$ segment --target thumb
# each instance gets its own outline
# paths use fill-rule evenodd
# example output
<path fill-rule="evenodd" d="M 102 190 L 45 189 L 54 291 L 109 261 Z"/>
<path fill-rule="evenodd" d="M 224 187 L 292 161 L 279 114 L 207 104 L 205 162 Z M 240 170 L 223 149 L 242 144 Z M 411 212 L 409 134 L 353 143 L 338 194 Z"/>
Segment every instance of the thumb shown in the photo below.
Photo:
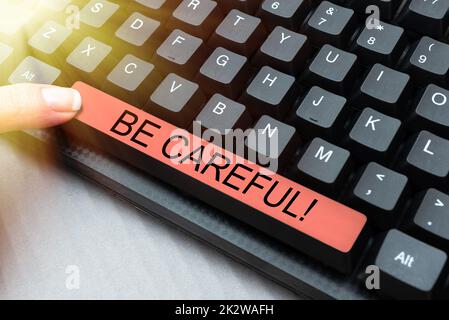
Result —
<path fill-rule="evenodd" d="M 82 101 L 79 92 L 73 89 L 48 85 L 32 84 L 17 84 L 15 85 L 0 87 L 0 133 L 8 131 L 19 130 L 31 128 L 45 128 L 61 124 L 73 118 L 80 109 Z"/>

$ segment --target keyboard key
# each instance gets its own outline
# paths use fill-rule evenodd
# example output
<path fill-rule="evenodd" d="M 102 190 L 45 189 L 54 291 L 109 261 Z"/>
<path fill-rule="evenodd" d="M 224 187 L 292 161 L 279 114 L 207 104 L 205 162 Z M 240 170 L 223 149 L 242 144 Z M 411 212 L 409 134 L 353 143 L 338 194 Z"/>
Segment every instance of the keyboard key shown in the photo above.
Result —
<path fill-rule="evenodd" d="M 430 243 L 434 243 L 444 248 L 448 248 L 449 244 L 449 195 L 433 188 L 430 188 L 421 194 L 416 202 L 416 206 L 413 209 L 413 214 L 411 217 L 410 225 L 413 232 L 425 240 Z"/>
<path fill-rule="evenodd" d="M 13 48 L 1 42 L 0 43 L 0 65 L 4 63 L 11 55 L 14 50 Z"/>
<path fill-rule="evenodd" d="M 393 298 L 408 299 L 428 299 L 432 297 L 434 292 L 438 287 L 444 266 L 447 260 L 447 256 L 444 252 L 429 245 L 413 238 L 395 229 L 391 229 L 380 241 L 381 245 L 375 257 L 373 264 L 379 267 L 380 272 L 380 289 L 383 294 Z"/>
<path fill-rule="evenodd" d="M 370 71 L 361 85 L 359 94 L 356 100 L 359 106 L 363 106 L 367 105 L 372 106 L 388 114 L 395 115 L 405 112 L 404 108 L 411 92 L 409 84 L 410 76 L 407 74 L 396 71 L 380 64 L 375 64 Z"/>
<path fill-rule="evenodd" d="M 449 171 L 449 141 L 426 131 L 421 131 L 414 142 L 403 164 L 403 169 L 410 178 L 419 186 L 443 186 L 447 185 L 447 179 Z"/>
<path fill-rule="evenodd" d="M 109 54 L 112 50 L 112 47 L 94 39 L 90 37 L 86 37 L 74 50 L 67 58 L 68 63 L 83 71 L 91 73 L 91 72 L 95 71 L 100 64 Z"/>
<path fill-rule="evenodd" d="M 210 39 L 210 46 L 215 47 L 221 46 L 227 48 L 234 52 L 249 56 L 260 46 L 265 36 L 265 31 L 259 18 L 249 15 L 237 10 L 231 10 L 212 35 Z"/>
<path fill-rule="evenodd" d="M 70 35 L 71 34 L 71 30 L 60 24 L 56 22 L 52 21 L 48 21 L 32 36 L 28 42 L 28 44 L 34 48 L 39 50 L 47 54 L 51 54 L 55 52 Z"/>
<path fill-rule="evenodd" d="M 405 176 L 378 164 L 374 162 L 370 162 L 364 169 L 362 174 L 358 180 L 350 196 L 349 202 L 353 206 L 360 209 L 363 208 L 373 223 L 380 228 L 384 229 L 390 227 L 397 222 L 399 217 L 398 213 L 404 202 L 407 192 L 407 188 L 408 178 Z"/>
<path fill-rule="evenodd" d="M 392 158 L 398 146 L 398 141 L 400 137 L 399 132 L 402 122 L 395 118 L 390 117 L 374 110 L 370 108 L 365 108 L 361 113 L 349 134 L 349 147 L 353 153 L 357 155 L 362 161 L 366 159 L 372 159 L 378 162 L 383 162 Z"/>
<path fill-rule="evenodd" d="M 84 23 L 93 27 L 98 28 L 102 27 L 114 14 L 118 10 L 120 6 L 110 1 L 104 0 L 92 0 L 87 4 L 86 4 L 80 12 L 80 21 Z"/>
<path fill-rule="evenodd" d="M 293 125 L 301 131 L 301 136 L 310 139 L 318 136 L 320 137 L 324 137 L 329 140 L 337 140 L 341 133 L 343 124 L 346 119 L 344 109 L 347 101 L 344 97 L 334 94 L 319 87 L 313 86 L 308 92 L 299 106 L 291 116 L 290 121 Z"/>
<path fill-rule="evenodd" d="M 203 43 L 202 39 L 190 35 L 180 30 L 175 29 L 160 46 L 153 57 L 155 61 L 154 63 L 168 73 L 174 71 L 183 75 L 193 75 L 197 72 L 199 63 L 203 61 L 204 50 L 199 49 Z"/>
<path fill-rule="evenodd" d="M 421 97 L 414 111 L 411 116 L 409 127 L 412 130 L 426 129 L 438 133 L 444 137 L 449 138 L 449 91 L 438 86 L 431 84 L 427 86 L 427 87 Z"/>
<path fill-rule="evenodd" d="M 212 131 L 217 133 L 223 138 L 228 134 L 234 133 L 231 130 L 239 129 L 246 130 L 251 124 L 251 118 L 248 111 L 245 106 L 233 100 L 227 98 L 219 94 L 214 94 L 196 118 L 195 122 L 200 125 L 203 131 Z M 226 149 L 223 139 L 222 144 L 215 140 L 213 140 L 214 143 Z M 204 136 L 206 136 L 203 132 L 203 139 L 209 140 Z M 235 148 L 240 147 L 236 145 Z"/>
<path fill-rule="evenodd" d="M 143 5 L 148 8 L 154 9 L 155 10 L 163 8 L 164 4 L 165 4 L 171 1 L 168 0 L 134 0 L 137 2 Z"/>
<path fill-rule="evenodd" d="M 387 65 L 395 65 L 402 54 L 406 44 L 406 40 L 405 33 L 403 28 L 380 21 L 379 20 L 379 25 L 376 27 L 367 28 L 366 24 L 356 41 L 355 51 L 364 64 L 369 65 L 378 62 Z"/>
<path fill-rule="evenodd" d="M 153 93 L 150 98 L 149 103 L 145 109 L 152 114 L 162 117 L 162 118 L 183 128 L 190 127 L 194 118 L 197 114 L 205 101 L 204 102 L 204 97 L 199 90 L 199 86 L 195 83 L 181 77 L 175 74 L 169 74 L 161 83 Z"/>
<path fill-rule="evenodd" d="M 255 63 L 261 66 L 267 65 L 286 73 L 291 74 L 297 74 L 303 70 L 311 53 L 311 49 L 308 43 L 306 36 L 300 34 L 278 26 L 271 33 L 259 49 L 254 59 Z"/>
<path fill-rule="evenodd" d="M 315 138 L 306 148 L 306 150 L 302 156 L 294 169 L 293 175 L 298 179 L 312 188 L 315 188 L 326 194 L 335 196 L 342 190 L 338 186 L 348 177 L 350 165 L 351 165 L 349 151 L 332 144 L 320 138 Z"/>
<path fill-rule="evenodd" d="M 246 105 L 255 116 L 265 114 L 269 115 L 278 119 L 282 118 L 289 110 L 294 101 L 296 89 L 295 84 L 295 78 L 271 68 L 272 67 L 264 66 L 257 74 L 241 97 L 241 102 Z"/>
<path fill-rule="evenodd" d="M 25 83 L 30 83 L 53 84 L 61 73 L 61 70 L 47 64 L 33 57 L 29 56 L 23 60 L 13 72 L 10 76 L 8 80 L 10 84 Z"/>
<path fill-rule="evenodd" d="M 115 35 L 119 38 L 127 42 L 136 46 L 141 46 L 145 44 L 152 36 L 160 26 L 160 22 L 156 20 L 147 17 L 135 11 L 124 23 L 116 32 Z M 154 44 L 153 45 L 149 44 L 151 48 Z"/>
<path fill-rule="evenodd" d="M 343 93 L 348 91 L 353 86 L 358 69 L 356 62 L 357 56 L 351 53 L 341 50 L 329 45 L 324 45 L 309 66 L 307 78 L 308 84 L 312 85 L 316 85 L 334 92 Z"/>
<path fill-rule="evenodd" d="M 297 29 L 297 26 L 301 24 L 304 19 L 309 12 L 310 8 L 310 4 L 308 0 L 264 0 L 258 12 L 258 16 L 262 18 L 265 24 L 271 29 L 275 28 L 277 26 L 281 26 L 292 29 Z"/>
<path fill-rule="evenodd" d="M 82 139 L 90 137 L 89 141 L 146 172 L 150 173 L 217 208 L 243 222 L 254 226 L 260 230 L 304 253 L 313 257 L 337 270 L 347 273 L 351 271 L 360 254 L 361 244 L 365 242 L 364 230 L 367 219 L 364 215 L 304 187 L 277 174 L 274 174 L 219 147 L 199 140 L 205 146 L 212 149 L 203 155 L 216 155 L 220 160 L 222 155 L 230 160 L 230 165 L 212 166 L 209 157 L 200 162 L 183 161 L 192 151 L 193 136 L 154 116 L 120 101 L 98 90 L 83 83 L 77 83 L 74 87 L 81 92 L 83 99 L 83 108 L 75 120 L 63 127 L 67 133 Z M 185 141 L 190 145 L 185 148 L 180 147 Z M 183 138 L 175 134 L 182 134 Z"/>
<path fill-rule="evenodd" d="M 118 90 L 111 86 L 106 85 L 104 90 L 129 103 L 132 103 L 137 106 L 143 107 L 147 101 L 151 92 L 156 88 L 157 80 L 154 75 L 154 65 L 130 54 L 127 54 L 115 67 L 109 74 L 107 77 L 108 81 L 123 90 Z M 152 75 L 151 80 L 149 77 L 150 73 Z M 145 81 L 147 79 L 150 81 Z"/>
<path fill-rule="evenodd" d="M 330 44 L 340 48 L 346 47 L 355 29 L 355 18 L 353 10 L 332 3 L 328 1 L 322 1 L 308 21 L 304 26 L 303 31 L 310 39 L 313 44 L 317 46 L 321 46 L 325 44 Z"/>
<path fill-rule="evenodd" d="M 406 71 L 411 74 L 412 80 L 420 84 L 426 84 L 433 82 L 437 84 L 445 82 L 449 69 L 449 59 L 447 59 L 449 52 L 449 45 L 435 40 L 426 36 L 421 38 L 417 46 L 414 50 L 413 53 L 406 63 Z"/>
<path fill-rule="evenodd" d="M 217 2 L 209 0 L 183 0 L 174 11 L 168 23 L 169 28 L 174 29 L 181 29 L 193 35 L 204 38 L 208 37 L 211 34 L 223 17 L 221 12 L 218 7 Z"/>
<path fill-rule="evenodd" d="M 445 0 L 411 0 L 409 4 L 402 11 L 401 17 L 399 19 L 401 25 L 410 30 L 412 30 L 418 33 L 427 35 L 431 37 L 439 38 L 443 36 L 447 29 L 449 22 L 449 1 Z"/>
<path fill-rule="evenodd" d="M 279 171 L 288 159 L 295 151 L 299 143 L 299 138 L 296 133 L 296 129 L 290 126 L 268 116 L 264 115 L 258 120 L 253 129 L 252 134 L 249 134 L 245 142 L 247 149 L 247 158 L 251 161 L 257 163 L 263 167 L 265 167 L 274 172 Z"/>
<path fill-rule="evenodd" d="M 220 47 L 215 49 L 213 53 L 209 57 L 201 67 L 198 77 L 198 81 L 202 86 L 203 90 L 211 95 L 217 92 L 223 93 L 223 94 L 232 98 L 237 98 L 244 88 L 250 75 L 246 57 L 232 52 L 226 49 Z"/>

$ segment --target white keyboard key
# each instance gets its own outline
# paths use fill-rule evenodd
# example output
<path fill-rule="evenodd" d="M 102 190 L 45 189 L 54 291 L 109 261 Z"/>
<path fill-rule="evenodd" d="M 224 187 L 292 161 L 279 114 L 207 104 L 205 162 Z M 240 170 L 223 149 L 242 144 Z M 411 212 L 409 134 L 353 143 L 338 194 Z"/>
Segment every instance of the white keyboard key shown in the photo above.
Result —
<path fill-rule="evenodd" d="M 50 54 L 54 53 L 59 47 L 71 34 L 71 30 L 60 24 L 56 22 L 52 21 L 48 21 L 31 37 L 29 41 L 29 45 L 45 53 Z"/>
<path fill-rule="evenodd" d="M 4 62 L 5 62 L 8 57 L 10 56 L 13 51 L 13 48 L 1 42 L 0 43 L 0 65 Z"/>
<path fill-rule="evenodd" d="M 20 29 L 34 16 L 36 8 L 36 2 L 28 0 L 8 1 L 0 0 L 0 33 L 8 35 L 13 35 L 19 32 Z"/>
<path fill-rule="evenodd" d="M 137 0 L 135 1 L 149 8 L 154 9 L 160 9 L 161 7 L 167 0 Z"/>
<path fill-rule="evenodd" d="M 90 37 L 86 37 L 71 54 L 67 57 L 67 62 L 72 65 L 83 71 L 88 72 L 93 72 L 98 66 L 107 56 L 111 51 L 112 47 L 94 39 Z"/>
<path fill-rule="evenodd" d="M 139 86 L 152 71 L 154 69 L 154 65 L 138 58 L 132 55 L 128 54 L 122 60 L 112 71 L 108 76 L 107 79 L 116 85 L 121 87 L 129 91 L 135 91 Z"/>
<path fill-rule="evenodd" d="M 117 37 L 134 45 L 139 46 L 143 45 L 160 26 L 160 22 L 147 17 L 139 13 L 135 12 L 129 17 L 121 27 L 117 30 L 116 35 Z"/>
<path fill-rule="evenodd" d="M 80 13 L 80 20 L 84 23 L 94 27 L 99 28 L 111 18 L 114 13 L 119 9 L 119 5 L 109 1 L 105 0 L 92 0 L 85 6 L 83 8 Z"/>
<path fill-rule="evenodd" d="M 33 57 L 28 56 L 21 62 L 15 70 L 10 76 L 8 80 L 11 84 L 22 83 L 27 83 L 25 82 L 34 83 L 51 84 L 58 78 L 61 73 L 60 70 L 41 61 Z"/>

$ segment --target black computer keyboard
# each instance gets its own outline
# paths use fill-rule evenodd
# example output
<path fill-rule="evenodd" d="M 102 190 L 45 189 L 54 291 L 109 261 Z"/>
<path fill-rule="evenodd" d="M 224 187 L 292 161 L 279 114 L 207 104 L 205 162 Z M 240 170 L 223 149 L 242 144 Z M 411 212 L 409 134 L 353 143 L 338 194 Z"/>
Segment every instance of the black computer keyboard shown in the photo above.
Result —
<path fill-rule="evenodd" d="M 34 82 L 72 86 L 83 95 L 83 110 L 76 119 L 61 129 L 66 137 L 96 146 L 146 172 L 211 205 L 343 274 L 360 275 L 360 285 L 364 286 L 365 267 L 375 265 L 380 273 L 380 295 L 397 298 L 448 298 L 447 251 L 449 247 L 449 0 L 361 0 L 347 1 L 277 0 L 143 0 L 129 1 L 45 0 L 33 7 L 28 19 L 17 19 L 16 25 L 6 28 L 0 23 L 0 79 L 2 83 Z M 243 139 L 228 145 L 223 142 L 239 129 L 247 130 Z M 366 7 L 375 5 L 371 18 L 367 20 Z M 77 7 L 80 11 L 79 29 L 76 16 Z M 376 7 L 381 15 L 376 21 Z"/>

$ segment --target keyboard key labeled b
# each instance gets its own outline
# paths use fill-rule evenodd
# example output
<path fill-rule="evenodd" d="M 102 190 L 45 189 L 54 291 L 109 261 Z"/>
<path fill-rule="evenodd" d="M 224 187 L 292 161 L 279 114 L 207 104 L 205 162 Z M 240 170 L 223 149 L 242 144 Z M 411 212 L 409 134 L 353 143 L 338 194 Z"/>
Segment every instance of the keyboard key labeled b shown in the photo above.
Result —
<path fill-rule="evenodd" d="M 165 78 L 152 94 L 145 109 L 149 112 L 160 117 L 165 120 L 183 128 L 188 128 L 192 126 L 193 119 L 197 115 L 205 100 L 203 95 L 199 90 L 199 85 L 172 73 Z"/>
<path fill-rule="evenodd" d="M 241 97 L 241 102 L 247 106 L 254 115 L 266 114 L 279 119 L 283 117 L 290 109 L 293 103 L 295 91 L 295 78 L 291 76 L 278 71 L 270 67 L 265 66 L 257 74 Z"/>
<path fill-rule="evenodd" d="M 51 54 L 55 52 L 70 35 L 71 34 L 71 30 L 60 24 L 56 22 L 52 21 L 48 21 L 32 36 L 28 42 L 30 46 L 43 52 L 47 54 Z"/>
<path fill-rule="evenodd" d="M 29 56 L 22 61 L 10 76 L 8 80 L 11 84 L 22 83 L 30 83 L 53 84 L 62 72 L 60 70 L 41 61 L 33 57 Z"/>
<path fill-rule="evenodd" d="M 120 6 L 110 1 L 104 0 L 92 0 L 87 4 L 86 4 L 80 12 L 80 21 L 88 25 L 98 28 L 102 27 L 114 14 L 118 10 Z"/>

